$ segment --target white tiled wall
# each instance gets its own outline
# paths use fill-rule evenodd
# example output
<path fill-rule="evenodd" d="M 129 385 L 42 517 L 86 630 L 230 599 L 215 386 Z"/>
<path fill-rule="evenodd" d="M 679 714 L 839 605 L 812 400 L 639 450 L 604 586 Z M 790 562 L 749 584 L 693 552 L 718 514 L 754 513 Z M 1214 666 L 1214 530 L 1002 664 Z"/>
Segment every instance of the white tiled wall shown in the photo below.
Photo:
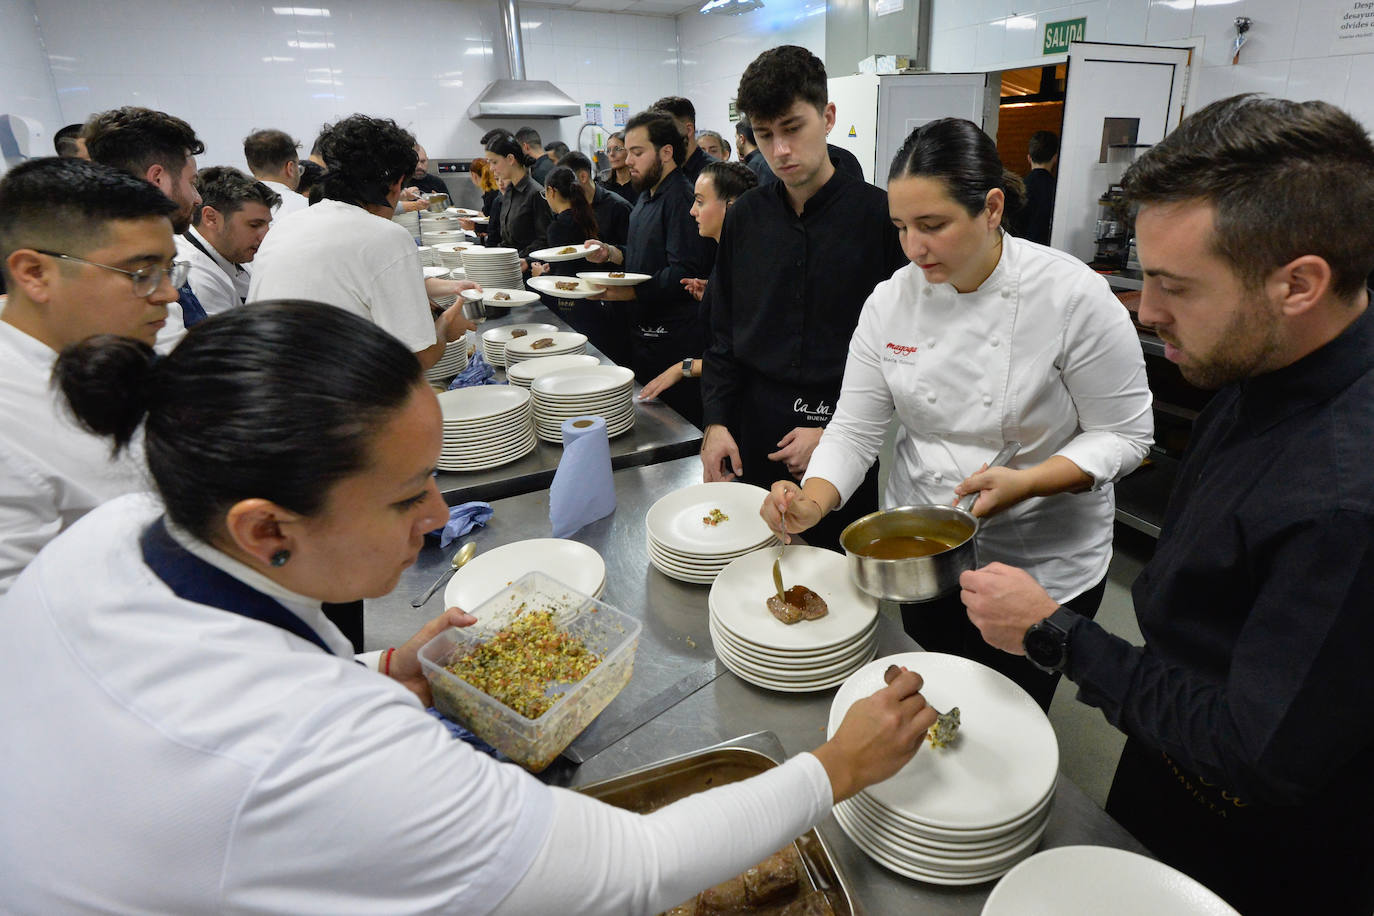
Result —
<path fill-rule="evenodd" d="M 42 148 L 33 152 L 52 154 L 51 135 L 67 122 L 62 120 L 55 89 L 39 33 L 33 0 L 5 0 L 0 6 L 0 114 L 22 115 L 39 123 L 43 130 L 38 142 Z"/>
<path fill-rule="evenodd" d="M 131 0 L 102 4 L 81 0 L 19 0 L 19 6 L 35 7 L 60 105 L 61 123 L 83 120 L 89 113 L 131 103 L 159 108 L 187 119 L 208 146 L 201 163 L 242 165 L 242 138 L 255 128 L 284 128 L 302 142 L 304 155 L 323 123 L 356 112 L 391 117 L 415 133 L 433 158 L 467 158 L 479 152 L 478 138 L 491 126 L 519 127 L 518 123 L 467 120 L 467 107 L 490 80 L 507 75 L 497 5 L 489 0 L 292 0 L 292 7 L 248 0 Z M 578 101 L 602 101 L 609 121 L 613 101 L 640 107 L 677 90 L 676 29 L 673 18 L 551 10 L 532 6 L 522 9 L 528 77 L 549 79 Z M 580 118 L 530 121 L 548 139 L 574 141 Z M 13 18 L 8 0 L 0 24 Z"/>
<path fill-rule="evenodd" d="M 1336 39 L 1340 13 L 1352 7 L 1350 0 L 1022 0 L 933 0 L 931 55 L 932 69 L 943 71 L 992 70 L 1035 65 L 1043 60 L 1039 55 L 1045 23 L 1087 17 L 1087 40 L 1134 44 L 1173 43 L 1202 37 L 1202 62 L 1187 102 L 1189 111 L 1237 92 L 1255 91 L 1299 100 L 1322 99 L 1342 106 L 1374 130 L 1374 95 L 1358 89 L 1374 79 L 1374 40 L 1350 49 Z M 1235 18 L 1243 16 L 1254 21 L 1236 66 L 1231 64 Z"/>
<path fill-rule="evenodd" d="M 682 56 L 682 94 L 692 100 L 696 108 L 699 128 L 717 130 L 733 144 L 734 131 L 729 116 L 729 102 L 735 97 L 739 79 L 747 65 L 762 51 L 778 45 L 793 44 L 808 48 L 823 59 L 825 51 L 825 0 L 778 0 L 753 11 L 738 16 L 704 15 L 694 12 L 681 13 L 676 20 Z"/>

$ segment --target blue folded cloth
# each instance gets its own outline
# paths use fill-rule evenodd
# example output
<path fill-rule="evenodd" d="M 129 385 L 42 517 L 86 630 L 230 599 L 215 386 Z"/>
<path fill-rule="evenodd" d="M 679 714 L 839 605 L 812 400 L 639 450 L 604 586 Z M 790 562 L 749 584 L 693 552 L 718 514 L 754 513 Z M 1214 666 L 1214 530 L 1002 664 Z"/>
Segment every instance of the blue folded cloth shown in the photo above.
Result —
<path fill-rule="evenodd" d="M 466 369 L 454 378 L 449 386 L 449 390 L 491 384 L 505 384 L 495 378 L 495 370 L 483 357 L 479 349 L 475 352 Z"/>
<path fill-rule="evenodd" d="M 473 501 L 450 508 L 448 523 L 426 534 L 440 538 L 440 547 L 445 548 L 456 538 L 465 535 L 475 528 L 484 526 L 495 512 L 488 502 Z"/>
<path fill-rule="evenodd" d="M 453 738 L 464 741 L 479 751 L 500 760 L 507 759 L 492 747 L 460 724 L 445 717 L 436 709 L 432 707 L 427 707 L 426 712 L 438 719 L 449 731 Z"/>

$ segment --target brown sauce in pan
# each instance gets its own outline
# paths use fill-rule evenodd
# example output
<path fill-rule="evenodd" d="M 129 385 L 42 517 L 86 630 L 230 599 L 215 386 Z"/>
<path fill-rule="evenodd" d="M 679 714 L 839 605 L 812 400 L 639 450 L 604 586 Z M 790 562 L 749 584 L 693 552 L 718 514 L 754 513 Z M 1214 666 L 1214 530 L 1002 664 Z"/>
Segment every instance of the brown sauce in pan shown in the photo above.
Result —
<path fill-rule="evenodd" d="M 943 541 L 917 536 L 883 536 L 875 539 L 854 551 L 861 556 L 882 559 L 898 559 L 930 556 L 947 550 L 954 546 Z"/>

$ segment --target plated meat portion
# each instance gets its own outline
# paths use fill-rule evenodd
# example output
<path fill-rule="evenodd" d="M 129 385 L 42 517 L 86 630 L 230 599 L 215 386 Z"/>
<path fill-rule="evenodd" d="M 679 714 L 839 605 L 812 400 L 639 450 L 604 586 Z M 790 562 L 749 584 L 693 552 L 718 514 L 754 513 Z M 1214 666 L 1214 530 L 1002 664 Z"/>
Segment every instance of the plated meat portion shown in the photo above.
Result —
<path fill-rule="evenodd" d="M 561 290 L 574 290 L 579 288 L 579 284 L 577 281 L 565 280 L 555 281 L 555 288 Z"/>
<path fill-rule="evenodd" d="M 529 335 L 529 331 L 524 328 L 518 328 L 510 332 L 510 337 L 513 339 Z"/>
<path fill-rule="evenodd" d="M 541 338 L 530 344 L 530 349 L 542 349 L 552 347 L 555 343 L 554 339 L 550 337 Z"/>
<path fill-rule="evenodd" d="M 828 604 L 816 593 L 803 585 L 794 585 L 784 593 L 785 600 L 780 600 L 776 594 L 769 597 L 766 603 L 769 613 L 785 624 L 794 624 L 804 620 L 814 620 L 828 615 Z"/>
<path fill-rule="evenodd" d="M 794 844 L 790 845 L 738 876 L 704 891 L 695 898 L 669 910 L 663 916 L 786 916 L 835 916 L 825 892 L 808 890 L 804 867 Z"/>

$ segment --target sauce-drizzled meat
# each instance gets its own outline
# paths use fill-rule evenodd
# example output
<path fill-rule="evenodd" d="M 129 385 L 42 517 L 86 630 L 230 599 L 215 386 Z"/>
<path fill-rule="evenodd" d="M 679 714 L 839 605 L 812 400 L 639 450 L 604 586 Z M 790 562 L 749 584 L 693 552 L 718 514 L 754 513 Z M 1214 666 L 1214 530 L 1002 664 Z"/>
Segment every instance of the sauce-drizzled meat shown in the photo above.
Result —
<path fill-rule="evenodd" d="M 777 595 L 770 596 L 766 602 L 768 610 L 779 620 L 786 624 L 794 624 L 800 621 L 818 619 L 828 614 L 828 605 L 817 593 L 802 585 L 794 585 L 784 593 L 785 600 L 779 600 Z"/>

